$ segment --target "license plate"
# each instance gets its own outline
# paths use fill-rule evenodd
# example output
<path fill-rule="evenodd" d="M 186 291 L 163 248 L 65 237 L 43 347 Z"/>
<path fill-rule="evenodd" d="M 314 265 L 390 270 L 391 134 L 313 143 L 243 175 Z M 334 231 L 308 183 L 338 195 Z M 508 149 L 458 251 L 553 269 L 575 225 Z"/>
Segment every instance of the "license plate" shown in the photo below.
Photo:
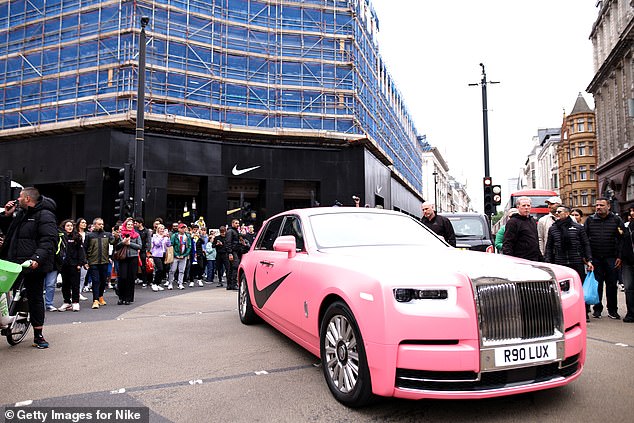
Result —
<path fill-rule="evenodd" d="M 548 361 L 553 361 L 557 359 L 557 355 L 556 342 L 541 343 L 527 344 L 506 347 L 499 347 L 495 349 L 495 365 L 498 367 L 511 366 Z"/>

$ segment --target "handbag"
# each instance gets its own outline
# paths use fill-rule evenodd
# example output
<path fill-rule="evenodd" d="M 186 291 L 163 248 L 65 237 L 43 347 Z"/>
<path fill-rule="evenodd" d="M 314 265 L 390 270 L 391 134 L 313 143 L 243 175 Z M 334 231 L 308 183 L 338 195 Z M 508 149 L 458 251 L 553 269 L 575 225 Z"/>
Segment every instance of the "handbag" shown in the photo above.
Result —
<path fill-rule="evenodd" d="M 118 260 L 118 261 L 125 260 L 127 257 L 127 253 L 129 248 L 126 244 L 113 253 L 113 259 Z"/>
<path fill-rule="evenodd" d="M 169 246 L 166 250 L 164 261 L 165 264 L 169 264 L 173 263 L 174 259 L 174 250 L 173 246 Z"/>
<path fill-rule="evenodd" d="M 594 272 L 592 271 L 587 274 L 583 284 L 584 300 L 586 304 L 590 305 L 594 305 L 600 303 L 598 292 L 598 283 L 594 276 Z"/>

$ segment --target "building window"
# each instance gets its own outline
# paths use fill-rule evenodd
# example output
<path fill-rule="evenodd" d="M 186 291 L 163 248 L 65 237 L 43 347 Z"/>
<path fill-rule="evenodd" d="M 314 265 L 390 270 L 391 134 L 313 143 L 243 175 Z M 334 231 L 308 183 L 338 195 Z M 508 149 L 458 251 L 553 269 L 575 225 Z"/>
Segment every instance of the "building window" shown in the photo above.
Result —
<path fill-rule="evenodd" d="M 584 132 L 584 119 L 578 119 L 578 132 Z"/>
<path fill-rule="evenodd" d="M 569 171 L 567 171 L 568 175 L 568 183 L 570 184 L 572 183 L 572 179 L 571 172 Z"/>
<path fill-rule="evenodd" d="M 569 148 L 567 151 L 566 149 L 567 161 L 570 161 L 571 157 L 571 154 Z"/>
<path fill-rule="evenodd" d="M 579 169 L 579 177 L 581 181 L 583 181 L 587 180 L 587 175 L 586 166 L 580 166 Z"/>
<path fill-rule="evenodd" d="M 588 132 L 592 132 L 593 130 L 593 121 L 592 119 L 588 119 L 588 125 L 587 123 L 588 128 Z"/>
<path fill-rule="evenodd" d="M 581 142 L 578 145 L 578 155 L 581 156 L 585 156 L 585 143 Z"/>
<path fill-rule="evenodd" d="M 594 155 L 593 144 L 594 143 L 590 142 L 588 144 L 588 154 L 589 156 L 593 156 Z"/>
<path fill-rule="evenodd" d="M 588 206 L 588 191 L 586 190 L 581 190 L 581 205 L 584 206 Z"/>
<path fill-rule="evenodd" d="M 590 177 L 589 178 L 590 180 L 594 180 L 596 179 L 595 170 L 595 166 L 593 165 L 592 164 L 589 168 Z"/>
<path fill-rule="evenodd" d="M 629 176 L 626 188 L 626 201 L 629 201 L 634 200 L 634 173 Z"/>
<path fill-rule="evenodd" d="M 576 157 L 576 144 L 571 144 L 570 149 L 572 153 L 572 157 Z"/>
<path fill-rule="evenodd" d="M 552 184 L 554 189 L 558 189 L 559 187 L 559 175 L 556 173 L 554 173 L 552 179 Z"/>
<path fill-rule="evenodd" d="M 577 177 L 577 170 L 576 168 L 572 168 L 572 181 L 575 182 L 578 180 Z"/>
<path fill-rule="evenodd" d="M 576 190 L 572 192 L 572 206 L 574 207 L 578 207 L 579 202 L 578 199 L 578 190 L 577 192 Z"/>
<path fill-rule="evenodd" d="M 596 190 L 592 189 L 594 190 L 591 190 L 591 203 L 592 205 L 596 203 Z"/>

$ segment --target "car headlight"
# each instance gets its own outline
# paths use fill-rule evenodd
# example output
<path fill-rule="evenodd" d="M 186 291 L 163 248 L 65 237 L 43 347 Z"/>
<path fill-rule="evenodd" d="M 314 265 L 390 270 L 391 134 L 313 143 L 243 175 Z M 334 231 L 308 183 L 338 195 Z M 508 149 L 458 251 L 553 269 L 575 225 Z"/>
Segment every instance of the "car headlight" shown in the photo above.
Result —
<path fill-rule="evenodd" d="M 559 281 L 559 284 L 561 292 L 566 293 L 570 291 L 572 279 L 564 279 Z"/>
<path fill-rule="evenodd" d="M 401 302 L 409 302 L 415 299 L 442 300 L 446 300 L 448 297 L 448 291 L 443 289 L 423 289 L 401 288 L 395 288 L 393 291 L 396 301 Z"/>

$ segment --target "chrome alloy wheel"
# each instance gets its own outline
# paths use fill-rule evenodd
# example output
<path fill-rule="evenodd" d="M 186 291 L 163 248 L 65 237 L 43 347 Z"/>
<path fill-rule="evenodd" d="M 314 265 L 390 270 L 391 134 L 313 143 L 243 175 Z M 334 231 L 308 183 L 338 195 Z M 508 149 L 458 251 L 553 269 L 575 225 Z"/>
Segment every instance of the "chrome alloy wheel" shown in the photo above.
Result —
<path fill-rule="evenodd" d="M 359 376 L 359 356 L 357 348 L 357 341 L 354 332 L 353 327 L 345 316 L 338 314 L 332 317 L 328 323 L 326 334 L 324 338 L 324 343 L 326 366 L 331 380 L 338 390 L 344 393 L 348 393 L 354 389 L 357 383 Z"/>
<path fill-rule="evenodd" d="M 248 291 L 246 285 L 246 280 L 241 280 L 239 286 L 239 310 L 240 316 L 244 318 L 244 315 L 245 317 L 247 313 L 248 299 Z"/>

